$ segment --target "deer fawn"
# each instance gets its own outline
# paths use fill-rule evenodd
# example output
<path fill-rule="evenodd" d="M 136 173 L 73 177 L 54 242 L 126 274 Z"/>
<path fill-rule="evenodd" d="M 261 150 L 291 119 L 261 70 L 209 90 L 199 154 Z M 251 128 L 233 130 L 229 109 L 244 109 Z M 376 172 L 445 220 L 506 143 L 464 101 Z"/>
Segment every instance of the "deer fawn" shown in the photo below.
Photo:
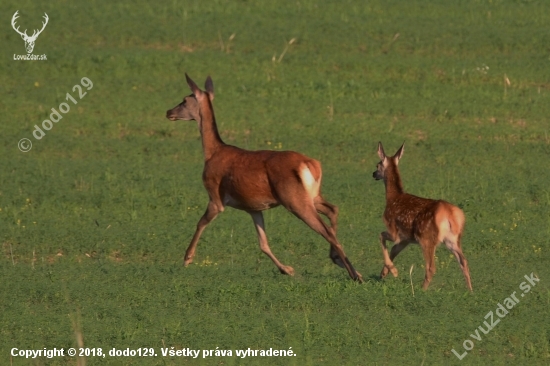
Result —
<path fill-rule="evenodd" d="M 422 198 L 408 194 L 404 192 L 398 168 L 398 163 L 404 152 L 404 143 L 393 157 L 386 157 L 382 144 L 378 144 L 378 154 L 381 160 L 377 165 L 377 169 L 373 174 L 373 178 L 384 181 L 386 193 L 386 206 L 383 217 L 387 231 L 380 233 L 380 239 L 384 260 L 384 266 L 381 273 L 382 279 L 390 272 L 396 277 L 398 272 L 393 263 L 394 258 L 410 243 L 419 243 L 422 249 L 426 267 L 423 289 L 427 289 L 436 270 L 434 259 L 436 246 L 443 241 L 446 246 L 454 255 L 462 270 L 468 289 L 472 292 L 472 288 L 467 261 L 461 249 L 461 238 L 465 221 L 464 215 L 461 209 L 445 201 Z M 386 244 L 387 239 L 394 242 L 390 255 L 388 255 Z"/>
<path fill-rule="evenodd" d="M 282 274 L 293 275 L 294 269 L 281 263 L 271 252 L 266 235 L 262 211 L 281 205 L 303 221 L 327 240 L 330 244 L 330 257 L 334 263 L 346 269 L 352 279 L 362 282 L 362 277 L 353 267 L 336 237 L 338 208 L 322 198 L 320 191 L 322 170 L 319 162 L 293 151 L 249 151 L 226 144 L 222 141 L 218 132 L 212 105 L 214 95 L 212 79 L 208 77 L 205 84 L 205 91 L 201 91 L 186 73 L 186 80 L 193 94 L 185 97 L 181 103 L 166 113 L 169 120 L 196 120 L 201 134 L 205 162 L 203 173 L 203 183 L 209 195 L 209 201 L 206 211 L 199 221 L 194 235 L 186 252 L 184 262 L 186 266 L 193 261 L 197 244 L 204 229 L 227 206 L 246 211 L 251 215 L 257 232 L 260 248 L 274 263 Z M 321 218 L 317 212 L 324 214 L 330 221 L 330 228 Z"/>

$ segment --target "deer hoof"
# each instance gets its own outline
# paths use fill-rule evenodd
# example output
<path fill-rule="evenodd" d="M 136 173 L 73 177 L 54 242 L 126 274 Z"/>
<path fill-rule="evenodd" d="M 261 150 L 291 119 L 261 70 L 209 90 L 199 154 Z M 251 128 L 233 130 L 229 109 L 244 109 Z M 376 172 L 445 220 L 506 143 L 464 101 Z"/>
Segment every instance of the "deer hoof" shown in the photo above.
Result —
<path fill-rule="evenodd" d="M 189 259 L 185 259 L 184 262 L 184 266 L 186 267 L 193 262 L 193 258 L 187 258 Z"/>
<path fill-rule="evenodd" d="M 386 277 L 389 272 L 391 272 L 394 277 L 397 277 L 398 275 L 398 271 L 393 265 L 389 266 L 385 264 L 381 272 L 380 276 L 382 279 Z"/>
<path fill-rule="evenodd" d="M 355 280 L 356 281 L 359 283 L 364 283 L 362 276 L 359 272 L 356 271 L 357 277 Z"/>
<path fill-rule="evenodd" d="M 294 269 L 292 267 L 288 266 L 281 266 L 283 267 L 279 268 L 281 273 L 284 274 L 291 276 L 294 276 Z"/>

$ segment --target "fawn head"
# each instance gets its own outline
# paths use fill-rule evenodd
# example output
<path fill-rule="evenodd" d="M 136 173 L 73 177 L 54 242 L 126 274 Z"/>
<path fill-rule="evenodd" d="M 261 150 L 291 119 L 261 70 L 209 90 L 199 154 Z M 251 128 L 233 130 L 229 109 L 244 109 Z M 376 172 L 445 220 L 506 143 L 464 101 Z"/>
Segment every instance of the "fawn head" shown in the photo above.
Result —
<path fill-rule="evenodd" d="M 398 163 L 402 156 L 404 151 L 404 142 L 402 145 L 394 155 L 390 157 L 386 156 L 381 142 L 379 142 L 378 147 L 378 155 L 381 160 L 377 165 L 377 170 L 373 174 L 373 178 L 377 180 L 385 180 L 386 178 L 387 171 L 396 171 Z"/>
<path fill-rule="evenodd" d="M 212 101 L 214 98 L 214 89 L 212 80 L 210 76 L 207 77 L 205 84 L 205 91 L 202 91 L 190 77 L 185 73 L 187 82 L 192 92 L 193 93 L 183 98 L 182 102 L 173 108 L 167 111 L 166 117 L 172 121 L 181 120 L 200 120 L 199 100 L 207 96 Z"/>

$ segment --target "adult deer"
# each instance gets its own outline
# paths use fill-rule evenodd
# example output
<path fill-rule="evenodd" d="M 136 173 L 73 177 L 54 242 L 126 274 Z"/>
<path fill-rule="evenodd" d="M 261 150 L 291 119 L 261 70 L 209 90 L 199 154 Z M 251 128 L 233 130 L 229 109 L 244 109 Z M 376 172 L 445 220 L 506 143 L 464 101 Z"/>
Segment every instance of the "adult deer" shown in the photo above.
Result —
<path fill-rule="evenodd" d="M 378 146 L 378 154 L 381 160 L 377 165 L 377 169 L 373 174 L 373 178 L 384 181 L 386 193 L 386 206 L 383 217 L 387 231 L 380 233 L 380 239 L 384 260 L 384 266 L 381 273 L 382 279 L 390 272 L 396 277 L 398 272 L 393 263 L 394 258 L 410 243 L 420 243 L 425 261 L 425 278 L 422 289 L 427 289 L 436 270 L 434 259 L 436 246 L 443 242 L 456 258 L 462 270 L 468 289 L 472 292 L 472 288 L 467 261 L 461 249 L 461 238 L 465 222 L 465 218 L 461 209 L 445 201 L 422 198 L 405 193 L 402 184 L 398 168 L 398 164 L 404 152 L 404 143 L 393 157 L 386 156 L 381 141 Z M 386 245 L 387 240 L 393 241 L 394 243 L 389 256 Z"/>
<path fill-rule="evenodd" d="M 26 52 L 31 54 L 34 48 L 36 39 L 41 33 L 44 29 L 48 23 L 49 18 L 47 14 L 44 15 L 45 22 L 41 23 L 43 24 L 42 29 L 38 30 L 35 29 L 32 35 L 30 36 L 27 35 L 26 28 L 24 32 L 19 31 L 19 25 L 16 29 L 16 20 L 19 16 L 17 10 L 13 15 L 11 23 L 14 30 L 21 36 L 25 43 Z"/>
<path fill-rule="evenodd" d="M 209 201 L 206 211 L 199 221 L 194 235 L 184 257 L 184 265 L 192 263 L 199 238 L 206 227 L 227 206 L 246 211 L 251 215 L 257 232 L 260 248 L 274 263 L 282 274 L 293 275 L 294 269 L 281 263 L 271 252 L 266 235 L 262 211 L 281 205 L 303 221 L 330 243 L 330 257 L 334 263 L 346 269 L 352 279 L 362 282 L 362 277 L 352 266 L 336 236 L 338 208 L 325 200 L 320 193 L 322 171 L 320 162 L 293 151 L 250 151 L 225 144 L 219 135 L 211 102 L 214 97 L 213 82 L 209 76 L 206 80 L 204 92 L 186 75 L 186 80 L 193 94 L 185 97 L 181 103 L 166 113 L 169 120 L 196 120 L 201 134 L 204 157 L 203 183 L 209 195 Z M 321 218 L 317 212 L 324 214 L 330 221 L 330 227 Z"/>

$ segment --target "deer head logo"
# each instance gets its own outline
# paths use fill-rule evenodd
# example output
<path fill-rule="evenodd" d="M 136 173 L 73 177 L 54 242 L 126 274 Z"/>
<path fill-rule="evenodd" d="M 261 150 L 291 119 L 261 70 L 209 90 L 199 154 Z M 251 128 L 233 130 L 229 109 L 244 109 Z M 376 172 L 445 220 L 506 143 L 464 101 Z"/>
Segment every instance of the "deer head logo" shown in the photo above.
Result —
<path fill-rule="evenodd" d="M 33 34 L 30 36 L 27 35 L 26 28 L 24 32 L 19 31 L 19 27 L 16 28 L 16 20 L 19 16 L 17 10 L 13 15 L 11 23 L 14 30 L 19 34 L 20 34 L 25 43 L 25 46 L 27 53 L 31 54 L 35 46 L 35 42 L 40 33 L 43 31 L 47 24 L 49 19 L 47 14 L 44 15 L 45 22 L 43 22 L 42 30 L 34 30 Z"/>

